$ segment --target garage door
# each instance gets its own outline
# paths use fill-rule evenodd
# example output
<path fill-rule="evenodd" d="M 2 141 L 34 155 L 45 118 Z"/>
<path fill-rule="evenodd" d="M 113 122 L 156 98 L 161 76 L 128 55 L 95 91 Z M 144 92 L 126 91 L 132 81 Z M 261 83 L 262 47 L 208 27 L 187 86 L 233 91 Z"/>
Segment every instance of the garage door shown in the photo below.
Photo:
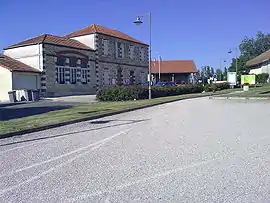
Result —
<path fill-rule="evenodd" d="M 38 89 L 37 85 L 38 83 L 37 79 L 38 81 L 37 75 L 28 75 L 19 73 L 15 73 L 14 75 L 13 73 L 13 88 L 14 90 L 25 89 Z"/>

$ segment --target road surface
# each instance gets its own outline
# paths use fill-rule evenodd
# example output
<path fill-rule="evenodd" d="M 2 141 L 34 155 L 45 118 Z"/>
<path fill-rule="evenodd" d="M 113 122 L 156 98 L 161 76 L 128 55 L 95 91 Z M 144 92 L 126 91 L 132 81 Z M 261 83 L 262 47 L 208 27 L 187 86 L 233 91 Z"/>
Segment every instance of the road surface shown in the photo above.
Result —
<path fill-rule="evenodd" d="M 210 100 L 206 98 L 201 98 L 176 102 L 87 122 L 80 123 L 35 133 L 0 140 L 0 202 L 135 202 L 270 202 L 270 101 L 254 101 Z"/>

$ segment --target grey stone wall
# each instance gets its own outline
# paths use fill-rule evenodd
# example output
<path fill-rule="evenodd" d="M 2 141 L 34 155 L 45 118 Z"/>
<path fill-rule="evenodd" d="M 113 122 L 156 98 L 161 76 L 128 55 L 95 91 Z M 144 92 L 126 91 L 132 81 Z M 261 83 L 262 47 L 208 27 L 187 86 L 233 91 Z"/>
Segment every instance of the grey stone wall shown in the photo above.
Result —
<path fill-rule="evenodd" d="M 138 67 L 127 65 L 123 65 L 115 64 L 104 62 L 100 62 L 99 64 L 100 82 L 99 84 L 101 88 L 110 86 L 114 85 L 113 82 L 114 80 L 117 84 L 119 81 L 118 82 L 119 79 L 117 73 L 117 72 L 120 68 L 121 72 L 121 83 L 124 84 L 128 84 L 130 81 L 130 71 L 134 71 L 134 84 L 138 84 L 145 83 L 147 80 L 148 68 L 142 67 Z M 109 74 L 108 75 L 109 84 L 105 84 L 105 71 L 108 71 Z"/>
<path fill-rule="evenodd" d="M 135 83 L 139 83 L 147 81 L 148 65 L 148 46 L 113 37 L 101 34 L 97 34 L 95 41 L 97 49 L 96 52 L 97 63 L 96 67 L 96 71 L 98 79 L 97 86 L 102 88 L 108 86 L 108 85 L 104 83 L 104 70 L 109 71 L 109 79 L 111 85 L 114 78 L 115 80 L 116 78 L 118 68 L 122 70 L 122 83 L 129 79 L 130 71 L 134 71 L 135 77 Z M 124 54 L 123 58 L 117 58 L 116 55 L 117 51 L 116 46 L 116 42 L 120 42 L 124 44 Z M 108 51 L 108 55 L 104 55 L 102 45 L 102 39 L 108 40 L 108 45 L 109 49 Z M 135 48 L 134 53 L 134 57 L 132 58 L 129 57 L 129 45 L 133 45 Z M 144 60 L 140 60 L 140 48 L 143 47 L 145 51 L 144 52 Z"/>
<path fill-rule="evenodd" d="M 44 66 L 44 71 L 42 75 L 42 84 L 41 82 L 42 88 L 43 96 L 60 96 L 65 95 L 86 94 L 94 94 L 96 91 L 96 73 L 95 68 L 96 64 L 95 59 L 95 52 L 87 50 L 73 48 L 47 44 L 43 44 Z M 88 63 L 89 67 L 87 69 L 88 78 L 87 84 L 83 84 L 79 82 L 75 84 L 58 84 L 56 80 L 56 67 L 57 67 L 56 63 L 57 55 L 63 55 L 67 57 L 74 56 L 80 59 L 88 59 Z"/>

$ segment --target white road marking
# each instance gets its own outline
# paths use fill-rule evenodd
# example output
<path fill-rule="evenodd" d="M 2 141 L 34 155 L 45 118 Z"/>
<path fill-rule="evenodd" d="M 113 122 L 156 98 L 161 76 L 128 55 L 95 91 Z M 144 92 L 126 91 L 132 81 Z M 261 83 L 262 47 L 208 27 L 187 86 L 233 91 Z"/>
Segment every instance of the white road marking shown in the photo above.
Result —
<path fill-rule="evenodd" d="M 94 143 L 92 143 L 84 147 L 81 147 L 77 149 L 61 155 L 56 157 L 54 157 L 45 161 L 44 161 L 37 163 L 31 165 L 26 167 L 15 170 L 5 174 L 0 175 L 0 178 L 7 177 L 5 176 L 10 176 L 16 173 L 24 171 L 44 164 L 49 163 L 56 160 L 63 158 L 78 152 L 83 151 L 91 147 L 101 144 L 103 144 L 120 135 L 126 133 L 132 129 L 126 129 L 128 130 L 121 131 L 121 132 L 114 135 L 106 138 Z"/>
<path fill-rule="evenodd" d="M 95 146 L 89 151 L 87 151 L 75 156 L 72 158 L 60 164 L 53 167 L 48 170 L 43 172 L 38 175 L 32 177 L 16 185 L 10 187 L 3 190 L 0 190 L 0 195 L 2 195 L 8 192 L 18 188 L 24 185 L 34 181 L 42 177 L 55 170 L 59 168 L 67 165 L 71 163 L 77 159 L 83 156 L 96 149 L 97 149 L 103 145 L 108 141 L 118 136 L 126 133 L 130 131 L 131 129 L 131 128 L 127 130 L 126 130 L 109 137 L 98 142 L 96 142 L 96 146 Z"/>
<path fill-rule="evenodd" d="M 186 170 L 192 168 L 197 167 L 214 162 L 221 160 L 223 159 L 221 158 L 216 158 L 218 159 L 214 159 L 206 161 L 197 162 L 184 167 L 180 167 L 175 169 L 169 170 L 161 173 L 155 174 L 151 176 L 141 179 L 125 183 L 126 184 L 122 184 L 108 190 L 101 191 L 86 195 L 82 195 L 76 196 L 76 198 L 67 199 L 65 202 L 69 201 L 70 202 L 78 202 L 78 200 L 83 200 L 91 197 L 98 196 L 102 195 L 106 193 L 111 193 L 117 190 L 118 190 L 129 187 L 133 185 L 139 184 L 144 182 L 149 181 L 170 175 L 178 172 Z"/>

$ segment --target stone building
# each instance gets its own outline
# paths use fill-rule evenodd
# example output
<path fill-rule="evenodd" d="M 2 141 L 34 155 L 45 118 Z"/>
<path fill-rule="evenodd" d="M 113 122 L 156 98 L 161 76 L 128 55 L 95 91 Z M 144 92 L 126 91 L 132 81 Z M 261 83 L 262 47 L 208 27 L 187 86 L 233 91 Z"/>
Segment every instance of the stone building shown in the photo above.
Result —
<path fill-rule="evenodd" d="M 9 57 L 37 70 L 40 72 L 40 85 L 42 96 L 58 96 L 80 94 L 95 94 L 98 89 L 111 86 L 117 84 L 122 84 L 127 85 L 144 83 L 147 81 L 148 65 L 148 45 L 141 42 L 121 32 L 95 24 L 71 33 L 63 37 L 46 34 L 41 35 L 9 46 L 4 49 L 4 55 Z M 29 82 L 26 79 L 24 83 Z M 9 88 L 7 91 L 13 90 Z"/>
<path fill-rule="evenodd" d="M 94 24 L 66 35 L 66 37 L 77 40 L 95 50 L 96 50 L 96 67 L 97 87 L 105 87 L 116 84 L 138 84 L 147 82 L 148 66 L 148 45 L 141 42 L 121 32 L 104 27 L 99 25 Z"/>

